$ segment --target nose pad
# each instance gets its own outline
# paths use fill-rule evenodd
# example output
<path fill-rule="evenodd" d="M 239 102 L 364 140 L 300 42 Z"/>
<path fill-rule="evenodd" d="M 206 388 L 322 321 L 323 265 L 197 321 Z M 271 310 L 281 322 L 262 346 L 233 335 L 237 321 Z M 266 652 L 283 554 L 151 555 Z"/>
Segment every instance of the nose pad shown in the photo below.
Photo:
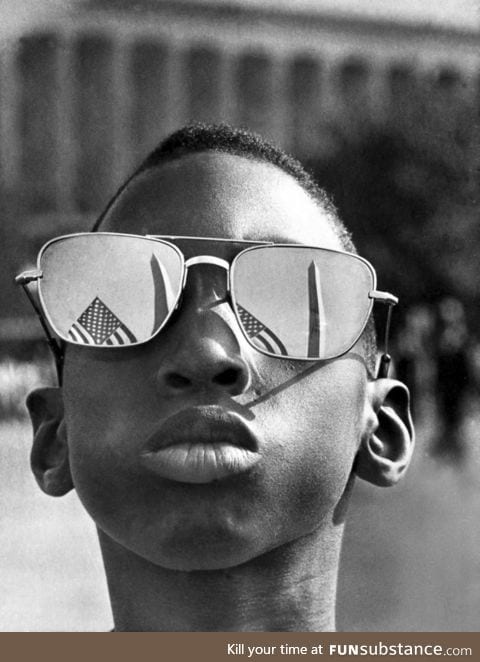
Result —
<path fill-rule="evenodd" d="M 232 396 L 239 395 L 247 389 L 250 382 L 250 370 L 248 365 L 238 352 L 227 349 L 223 343 L 211 338 L 203 337 L 200 343 L 196 343 L 188 349 L 184 346 L 165 359 L 157 374 L 157 382 L 162 395 L 173 396 L 186 395 L 202 390 L 219 391 Z"/>

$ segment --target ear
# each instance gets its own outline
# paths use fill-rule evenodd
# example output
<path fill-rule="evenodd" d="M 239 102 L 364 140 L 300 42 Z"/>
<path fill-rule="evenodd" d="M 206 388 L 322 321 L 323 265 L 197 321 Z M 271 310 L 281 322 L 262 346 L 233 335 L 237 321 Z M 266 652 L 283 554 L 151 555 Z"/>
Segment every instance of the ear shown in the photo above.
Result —
<path fill-rule="evenodd" d="M 361 478 L 378 486 L 389 486 L 395 484 L 404 474 L 411 460 L 414 444 L 414 431 L 409 404 L 409 392 L 406 386 L 400 382 L 392 379 L 378 379 L 368 383 L 368 397 L 365 430 L 355 462 L 354 468 L 357 475 Z"/>
<path fill-rule="evenodd" d="M 70 491 L 73 487 L 68 458 L 68 450 L 61 389 L 50 387 L 36 389 L 30 393 L 26 402 L 30 415 L 33 427 L 34 437 L 31 455 L 31 467 L 38 484 L 45 493 L 52 496 L 61 496 Z"/>

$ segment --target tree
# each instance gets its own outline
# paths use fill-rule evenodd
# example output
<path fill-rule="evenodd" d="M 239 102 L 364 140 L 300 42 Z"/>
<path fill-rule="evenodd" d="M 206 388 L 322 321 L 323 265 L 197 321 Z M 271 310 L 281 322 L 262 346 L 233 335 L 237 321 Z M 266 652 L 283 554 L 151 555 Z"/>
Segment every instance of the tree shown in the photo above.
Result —
<path fill-rule="evenodd" d="M 413 303 L 434 302 L 446 295 L 454 296 L 463 301 L 475 322 L 480 321 L 480 283 L 478 262 L 480 254 L 479 183 L 480 146 L 477 110 L 473 99 L 452 92 L 452 80 L 438 81 L 434 84 L 418 87 L 401 108 L 381 124 L 361 123 L 358 132 L 343 133 L 340 148 L 328 159 L 317 159 L 309 164 L 318 182 L 331 193 L 343 219 L 351 230 L 361 253 L 375 265 L 381 289 L 390 289 L 401 297 L 403 310 Z"/>

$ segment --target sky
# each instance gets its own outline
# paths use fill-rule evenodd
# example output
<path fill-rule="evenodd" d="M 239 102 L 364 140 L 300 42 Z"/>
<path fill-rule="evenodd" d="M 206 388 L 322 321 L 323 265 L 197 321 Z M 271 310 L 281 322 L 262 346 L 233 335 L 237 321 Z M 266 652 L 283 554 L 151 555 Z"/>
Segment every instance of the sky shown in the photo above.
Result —
<path fill-rule="evenodd" d="M 285 8 L 321 12 L 326 11 L 339 14 L 344 13 L 370 17 L 377 17 L 394 20 L 404 20 L 425 23 L 443 24 L 465 28 L 480 27 L 480 0 L 238 0 L 246 5 L 281 6 Z"/>
<path fill-rule="evenodd" d="M 0 0 L 0 34 L 9 34 L 14 33 L 35 24 L 38 20 L 42 20 L 53 14 L 64 11 L 76 0 Z"/>
<path fill-rule="evenodd" d="M 306 11 L 318 13 L 326 12 L 330 13 L 377 17 L 389 20 L 402 20 L 418 23 L 430 23 L 462 28 L 480 28 L 480 0 L 280 0 L 216 0 L 220 5 L 223 1 L 253 6 L 276 7 L 292 11 Z M 14 32 L 54 13 L 65 11 L 69 6 L 85 0 L 0 0 L 0 32 Z M 195 0 L 199 3 L 213 1 L 211 0 Z M 130 3 L 135 5 L 135 0 Z"/>

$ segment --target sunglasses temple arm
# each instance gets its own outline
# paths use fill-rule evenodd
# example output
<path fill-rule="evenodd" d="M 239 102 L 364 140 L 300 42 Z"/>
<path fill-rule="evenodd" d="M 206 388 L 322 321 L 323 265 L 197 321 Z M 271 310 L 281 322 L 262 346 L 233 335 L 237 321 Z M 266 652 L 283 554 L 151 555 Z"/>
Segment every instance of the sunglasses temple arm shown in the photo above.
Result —
<path fill-rule="evenodd" d="M 54 357 L 59 387 L 62 383 L 63 363 L 64 353 L 61 345 L 52 337 L 42 312 L 35 301 L 28 288 L 26 283 L 17 278 L 16 282 L 21 285 L 23 290 L 28 298 L 39 320 L 47 339 L 47 343 Z"/>
<path fill-rule="evenodd" d="M 388 378 L 389 370 L 391 362 L 391 357 L 388 351 L 389 349 L 389 339 L 391 322 L 392 312 L 393 306 L 396 305 L 396 302 L 390 301 L 385 301 L 388 308 L 387 311 L 387 315 L 385 327 L 384 343 L 383 346 L 384 347 L 383 352 L 381 356 L 378 370 L 377 375 L 377 379 Z"/>

